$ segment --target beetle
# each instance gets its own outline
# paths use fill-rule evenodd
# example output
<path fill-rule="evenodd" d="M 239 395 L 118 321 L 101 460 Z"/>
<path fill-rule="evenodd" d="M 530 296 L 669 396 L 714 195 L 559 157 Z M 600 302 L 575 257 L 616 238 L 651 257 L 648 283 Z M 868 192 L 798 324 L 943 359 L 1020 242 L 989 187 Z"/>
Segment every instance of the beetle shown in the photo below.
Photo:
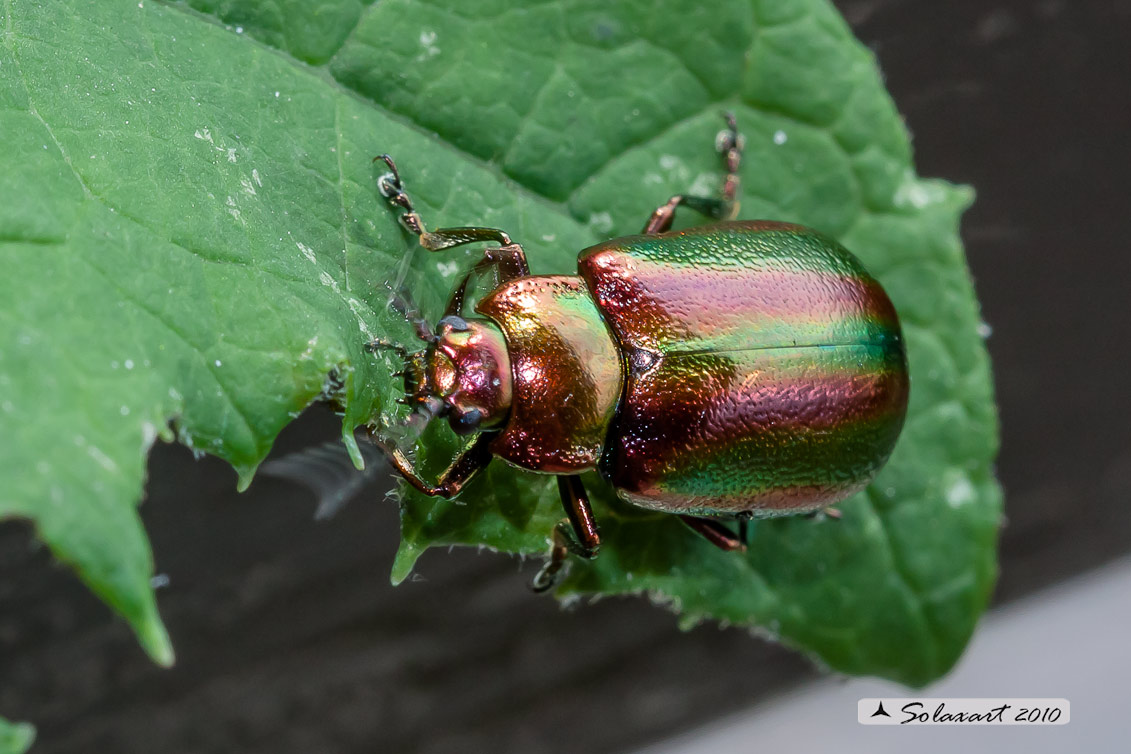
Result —
<path fill-rule="evenodd" d="M 587 559 L 596 556 L 601 537 L 579 473 L 596 469 L 622 499 L 639 507 L 674 514 L 723 550 L 745 550 L 745 524 L 750 518 L 819 512 L 865 487 L 887 460 L 901 431 L 909 397 L 908 368 L 898 316 L 885 291 L 850 252 L 833 240 L 804 226 L 772 221 L 736 221 L 743 140 L 730 113 L 716 141 L 726 174 L 719 199 L 677 194 L 655 210 L 639 235 L 612 239 L 580 251 L 576 275 L 531 275 L 522 247 L 501 230 L 479 227 L 427 230 L 406 192 L 392 157 L 380 156 L 390 170 L 378 179 L 378 188 L 426 250 L 436 252 L 469 243 L 488 242 L 482 257 L 453 290 L 441 320 L 433 327 L 402 300 L 400 308 L 426 346 L 417 353 L 380 339 L 369 350 L 393 349 L 403 358 L 405 399 L 425 421 L 444 415 L 456 433 L 476 437 L 433 484 L 425 481 L 390 436 L 375 432 L 375 440 L 408 483 L 424 494 L 452 499 L 494 456 L 528 471 L 555 475 L 567 518 L 553 527 L 550 556 L 532 584 L 537 591 L 549 588 L 571 552 Z M 701 227 L 671 231 L 678 207 L 690 208 L 718 222 Z M 465 313 L 470 282 L 493 271 L 498 284 Z M 739 535 L 719 521 L 738 519 Z"/>

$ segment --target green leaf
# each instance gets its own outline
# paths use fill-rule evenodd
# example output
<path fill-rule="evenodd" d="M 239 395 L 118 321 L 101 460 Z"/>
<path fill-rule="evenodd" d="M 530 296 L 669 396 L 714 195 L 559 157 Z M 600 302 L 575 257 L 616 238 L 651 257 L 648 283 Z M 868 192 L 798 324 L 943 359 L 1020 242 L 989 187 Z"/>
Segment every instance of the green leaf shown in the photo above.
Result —
<path fill-rule="evenodd" d="M 0 754 L 22 754 L 30 748 L 35 739 L 35 728 L 28 723 L 12 723 L 0 717 Z"/>
<path fill-rule="evenodd" d="M 0 130 L 9 141 L 0 164 L 0 396 L 0 434 L 15 439 L 0 455 L 0 515 L 31 518 L 55 553 L 128 620 L 156 660 L 173 659 L 149 584 L 153 560 L 134 509 L 143 488 L 146 453 L 156 438 L 173 439 L 232 462 L 246 485 L 280 429 L 313 400 L 329 396 L 344 408 L 343 437 L 360 423 L 396 421 L 394 363 L 362 348 L 375 335 L 408 341 L 412 331 L 388 305 L 387 283 L 406 283 L 430 316 L 475 252 L 418 253 L 376 191 L 372 155 L 391 152 L 429 226 L 481 224 L 505 229 L 525 246 L 535 273 L 571 272 L 578 249 L 608 237 L 637 231 L 650 210 L 674 192 L 713 190 L 721 177 L 712 142 L 723 108 L 735 110 L 747 139 L 742 215 L 802 222 L 842 239 L 886 285 L 905 323 L 913 381 L 911 414 L 893 459 L 870 490 L 845 504 L 843 521 L 778 520 L 758 523 L 747 557 L 716 552 L 674 520 L 619 504 L 598 479 L 588 479 L 605 543 L 593 564 L 574 563 L 562 593 L 647 593 L 674 606 L 688 623 L 710 617 L 770 632 L 840 671 L 924 684 L 954 664 L 985 605 L 994 579 L 1000 492 L 990 472 L 998 437 L 987 360 L 978 332 L 978 311 L 955 230 L 970 191 L 915 177 L 905 131 L 868 54 L 825 0 L 662 2 L 394 0 L 308 4 L 294 0 L 194 0 L 188 3 L 9 0 L 2 8 Z M 405 578 L 418 554 L 434 544 L 478 544 L 510 552 L 541 553 L 560 510 L 551 480 L 496 463 L 454 503 L 405 495 L 394 580 Z M 458 445 L 449 432 L 431 431 L 417 453 L 431 472 L 444 465 Z"/>

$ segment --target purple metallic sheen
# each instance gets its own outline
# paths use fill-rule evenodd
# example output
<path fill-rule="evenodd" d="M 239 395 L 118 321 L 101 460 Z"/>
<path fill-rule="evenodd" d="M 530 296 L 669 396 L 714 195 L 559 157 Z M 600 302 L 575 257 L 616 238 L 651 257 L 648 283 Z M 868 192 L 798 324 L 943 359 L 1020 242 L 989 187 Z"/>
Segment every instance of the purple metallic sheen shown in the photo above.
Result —
<path fill-rule="evenodd" d="M 881 287 L 843 247 L 809 229 L 777 223 L 734 222 L 649 236 L 632 236 L 609 241 L 582 251 L 578 267 L 623 347 L 665 352 L 725 348 L 728 342 L 740 348 L 850 343 L 898 328 L 896 315 Z"/>
<path fill-rule="evenodd" d="M 442 322 L 438 329 L 437 352 L 445 358 L 433 358 L 431 379 L 441 398 L 450 406 L 453 423 L 473 410 L 479 413 L 478 427 L 484 429 L 491 428 L 502 421 L 508 414 L 513 390 L 510 360 L 505 339 L 501 331 L 491 321 L 468 319 L 458 328 L 449 322 Z"/>
<path fill-rule="evenodd" d="M 898 318 L 884 291 L 845 248 L 810 229 L 776 223 L 736 222 L 655 235 L 614 239 L 581 252 L 578 266 L 625 356 L 628 371 L 625 395 L 599 467 L 621 497 L 643 507 L 705 516 L 744 512 L 767 516 L 822 508 L 860 489 L 872 478 L 890 454 L 902 425 L 909 390 Z"/>

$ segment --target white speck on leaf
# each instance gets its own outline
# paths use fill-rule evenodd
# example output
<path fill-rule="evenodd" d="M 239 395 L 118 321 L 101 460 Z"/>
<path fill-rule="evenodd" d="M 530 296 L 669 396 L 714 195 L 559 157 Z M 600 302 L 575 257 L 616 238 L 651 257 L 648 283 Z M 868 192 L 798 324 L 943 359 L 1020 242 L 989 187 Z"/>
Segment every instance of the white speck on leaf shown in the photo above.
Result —
<path fill-rule="evenodd" d="M 599 212 L 597 213 L 592 213 L 588 219 L 587 225 L 591 229 L 599 233 L 606 233 L 612 230 L 613 224 L 611 216 L 609 212 Z"/>
<path fill-rule="evenodd" d="M 147 451 L 153 444 L 157 436 L 157 427 L 151 422 L 147 421 L 142 423 L 142 430 L 143 436 L 142 447 L 143 451 Z"/>
<path fill-rule="evenodd" d="M 237 163 L 236 148 L 227 148 L 227 158 L 228 162 L 233 163 Z"/>
<path fill-rule="evenodd" d="M 306 258 L 313 264 L 317 264 L 317 259 L 312 249 L 300 242 L 296 242 L 299 249 Z"/>
<path fill-rule="evenodd" d="M 993 329 L 991 325 L 983 321 L 978 324 L 976 331 L 981 338 L 986 339 L 992 335 Z"/>
<path fill-rule="evenodd" d="M 336 292 L 340 292 L 339 286 L 337 281 L 325 271 L 321 271 L 319 276 L 320 282 L 325 286 L 330 288 Z"/>
<path fill-rule="evenodd" d="M 222 361 L 218 359 L 214 361 L 214 365 L 217 367 L 221 367 L 222 365 Z"/>
<path fill-rule="evenodd" d="M 420 44 L 424 48 L 424 52 L 416 58 L 418 61 L 427 59 L 435 56 L 439 54 L 440 50 L 435 44 L 437 37 L 436 31 L 426 30 L 421 32 L 419 39 Z"/>
<path fill-rule="evenodd" d="M 126 359 L 124 362 L 124 367 L 128 370 L 132 370 L 135 365 L 132 359 Z"/>
<path fill-rule="evenodd" d="M 233 197 L 229 195 L 226 199 L 226 203 L 228 206 L 228 212 L 233 218 L 241 223 L 241 224 L 246 225 L 245 221 L 242 219 L 240 210 L 237 208 L 236 203 Z"/>
<path fill-rule="evenodd" d="M 370 340 L 375 339 L 375 336 L 368 327 L 364 317 L 364 307 L 362 303 L 355 298 L 350 297 L 348 301 L 349 306 L 357 318 L 360 331 L 367 336 Z"/>
<path fill-rule="evenodd" d="M 101 466 L 106 470 L 112 472 L 117 471 L 117 465 L 113 460 L 98 448 L 92 445 L 87 448 L 88 454 Z"/>
<path fill-rule="evenodd" d="M 788 140 L 788 136 L 785 131 L 778 129 L 773 135 L 773 140 L 774 144 L 779 145 L 785 144 Z"/>
<path fill-rule="evenodd" d="M 956 479 L 948 488 L 945 493 L 945 497 L 948 504 L 953 508 L 957 508 L 974 501 L 975 497 L 975 490 L 969 479 L 965 476 L 961 476 Z"/>
<path fill-rule="evenodd" d="M 912 174 L 908 174 L 903 182 L 897 189 L 893 197 L 893 202 L 896 207 L 911 207 L 917 209 L 922 209 L 932 204 L 944 201 L 946 197 L 944 187 L 928 182 L 919 180 Z"/>
<path fill-rule="evenodd" d="M 689 189 L 689 193 L 693 195 L 704 196 L 710 196 L 715 192 L 718 181 L 717 177 L 709 173 L 699 173 L 692 182 Z"/>
<path fill-rule="evenodd" d="M 252 181 L 247 178 L 241 178 L 240 181 L 243 192 L 251 196 L 255 196 L 257 192 L 256 191 Z"/>
<path fill-rule="evenodd" d="M 123 416 L 128 416 L 130 412 L 129 406 L 123 405 L 120 408 L 120 414 Z"/>
<path fill-rule="evenodd" d="M 449 262 L 437 262 L 437 269 L 441 276 L 446 278 L 456 274 L 460 266 L 454 261 Z"/>
<path fill-rule="evenodd" d="M 262 187 L 263 185 L 259 175 L 257 169 L 252 169 L 252 178 L 257 186 Z"/>

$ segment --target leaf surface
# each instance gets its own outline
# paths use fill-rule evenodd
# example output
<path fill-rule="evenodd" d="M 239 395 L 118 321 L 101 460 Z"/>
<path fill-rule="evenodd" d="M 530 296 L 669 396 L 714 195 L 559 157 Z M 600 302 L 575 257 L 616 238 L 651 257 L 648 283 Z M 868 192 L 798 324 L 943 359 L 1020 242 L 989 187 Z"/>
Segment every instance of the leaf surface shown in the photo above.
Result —
<path fill-rule="evenodd" d="M 952 667 L 984 608 L 994 579 L 1000 492 L 990 470 L 998 441 L 988 363 L 956 226 L 970 191 L 915 176 L 906 134 L 871 58 L 825 0 L 681 2 L 387 0 L 312 4 L 288 0 L 194 0 L 184 3 L 7 0 L 0 52 L 0 130 L 10 143 L 0 161 L 0 337 L 0 432 L 13 441 L 0 456 L 0 515 L 30 517 L 53 551 L 129 621 L 156 660 L 173 659 L 149 585 L 153 561 L 135 509 L 143 487 L 146 452 L 160 436 L 230 460 L 246 484 L 281 428 L 314 399 L 330 395 L 344 407 L 344 437 L 366 421 L 396 422 L 394 362 L 362 350 L 373 336 L 409 341 L 412 331 L 389 307 L 386 285 L 405 283 L 431 316 L 475 252 L 418 253 L 375 191 L 374 154 L 392 153 L 428 225 L 483 225 L 505 229 L 525 246 L 534 273 L 573 272 L 577 251 L 604 238 L 638 231 L 651 209 L 675 192 L 713 192 L 722 175 L 711 144 L 723 109 L 735 110 L 747 139 L 741 215 L 805 223 L 842 240 L 886 286 L 904 322 L 913 382 L 910 418 L 892 460 L 869 490 L 843 505 L 843 521 L 779 520 L 758 523 L 747 557 L 716 552 L 672 519 L 619 504 L 597 478 L 587 479 L 606 544 L 593 564 L 574 563 L 562 593 L 648 593 L 674 606 L 688 624 L 707 617 L 759 628 L 843 671 L 923 684 Z M 454 503 L 405 494 L 395 580 L 403 579 L 424 549 L 443 543 L 479 544 L 510 552 L 541 553 L 560 510 L 552 480 L 495 464 Z M 437 430 L 427 434 L 418 457 L 433 472 L 450 460 L 456 441 Z"/>
<path fill-rule="evenodd" d="M 24 754 L 31 746 L 35 739 L 35 729 L 27 723 L 12 723 L 0 717 L 0 754 Z"/>

